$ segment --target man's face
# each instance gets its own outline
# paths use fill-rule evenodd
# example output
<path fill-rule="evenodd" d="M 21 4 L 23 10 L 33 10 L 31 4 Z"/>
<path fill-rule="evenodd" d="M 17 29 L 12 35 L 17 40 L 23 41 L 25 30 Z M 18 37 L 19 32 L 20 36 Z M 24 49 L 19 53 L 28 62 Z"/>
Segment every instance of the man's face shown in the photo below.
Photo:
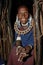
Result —
<path fill-rule="evenodd" d="M 28 11 L 26 7 L 21 7 L 20 9 L 19 7 L 18 14 L 18 18 L 22 24 L 25 24 L 27 22 L 28 18 Z"/>

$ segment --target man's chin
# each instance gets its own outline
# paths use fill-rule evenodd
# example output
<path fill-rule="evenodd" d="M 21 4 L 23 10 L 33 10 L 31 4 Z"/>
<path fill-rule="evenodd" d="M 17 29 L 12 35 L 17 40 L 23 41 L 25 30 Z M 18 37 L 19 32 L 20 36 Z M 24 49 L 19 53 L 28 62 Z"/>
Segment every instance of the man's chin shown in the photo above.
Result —
<path fill-rule="evenodd" d="M 26 21 L 28 20 L 23 19 L 25 20 L 21 20 L 22 25 L 23 24 L 26 24 L 27 22 Z"/>
<path fill-rule="evenodd" d="M 27 23 L 23 23 L 21 24 L 25 24 Z"/>

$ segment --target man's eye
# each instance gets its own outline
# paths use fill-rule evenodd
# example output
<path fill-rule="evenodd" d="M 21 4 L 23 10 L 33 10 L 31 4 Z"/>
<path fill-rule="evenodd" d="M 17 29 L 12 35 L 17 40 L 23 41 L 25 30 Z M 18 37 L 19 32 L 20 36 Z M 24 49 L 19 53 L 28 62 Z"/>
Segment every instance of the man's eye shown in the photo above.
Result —
<path fill-rule="evenodd" d="M 24 13 L 19 13 L 19 15 L 27 15 L 29 13 L 26 12 Z"/>
<path fill-rule="evenodd" d="M 26 11 L 25 14 L 28 14 Z"/>

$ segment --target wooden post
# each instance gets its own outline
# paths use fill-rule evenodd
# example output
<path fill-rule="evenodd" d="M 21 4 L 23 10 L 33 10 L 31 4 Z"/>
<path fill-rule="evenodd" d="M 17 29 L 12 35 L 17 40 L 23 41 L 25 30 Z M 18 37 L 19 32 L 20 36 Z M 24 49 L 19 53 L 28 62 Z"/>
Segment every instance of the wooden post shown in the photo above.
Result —
<path fill-rule="evenodd" d="M 8 5 L 9 7 L 8 0 L 4 0 L 5 4 L 4 2 L 4 8 L 3 6 L 2 10 L 1 14 L 2 12 L 1 17 L 1 23 L 2 35 L 1 40 L 4 41 L 0 44 L 4 44 L 2 46 L 0 45 L 2 49 L 1 51 L 2 51 L 4 61 L 5 60 L 7 60 L 12 47 L 13 40 L 13 36 L 11 27 L 9 19 L 9 12 Z M 10 2 L 9 1 L 9 3 L 10 3 Z M 6 5 L 6 6 L 5 7 L 5 5 Z M 0 40 L 0 42 L 1 42 L 1 41 Z"/>
<path fill-rule="evenodd" d="M 35 43 L 34 43 L 35 65 L 41 65 L 41 43 L 40 43 L 41 32 L 42 30 L 40 32 L 40 28 L 42 28 L 42 27 L 40 27 L 40 24 L 39 24 L 40 22 L 39 21 L 40 21 L 40 5 L 39 5 L 39 2 L 40 2 L 39 0 L 34 0 L 34 5 L 33 5 L 33 9 L 34 11 L 33 11 L 34 13 L 33 14 L 34 15 L 34 21 L 35 21 L 35 34 L 34 35 L 36 36 L 34 37 Z M 42 26 L 42 23 L 41 23 L 41 26 Z M 39 28 L 40 27 L 40 28 Z"/>

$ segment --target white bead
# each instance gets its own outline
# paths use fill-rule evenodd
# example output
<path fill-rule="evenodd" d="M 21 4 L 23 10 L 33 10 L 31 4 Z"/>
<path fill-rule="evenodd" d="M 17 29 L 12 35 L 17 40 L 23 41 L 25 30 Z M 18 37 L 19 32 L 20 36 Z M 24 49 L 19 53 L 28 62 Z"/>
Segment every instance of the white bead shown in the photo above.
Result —
<path fill-rule="evenodd" d="M 21 37 L 18 36 L 16 40 L 21 40 Z"/>

